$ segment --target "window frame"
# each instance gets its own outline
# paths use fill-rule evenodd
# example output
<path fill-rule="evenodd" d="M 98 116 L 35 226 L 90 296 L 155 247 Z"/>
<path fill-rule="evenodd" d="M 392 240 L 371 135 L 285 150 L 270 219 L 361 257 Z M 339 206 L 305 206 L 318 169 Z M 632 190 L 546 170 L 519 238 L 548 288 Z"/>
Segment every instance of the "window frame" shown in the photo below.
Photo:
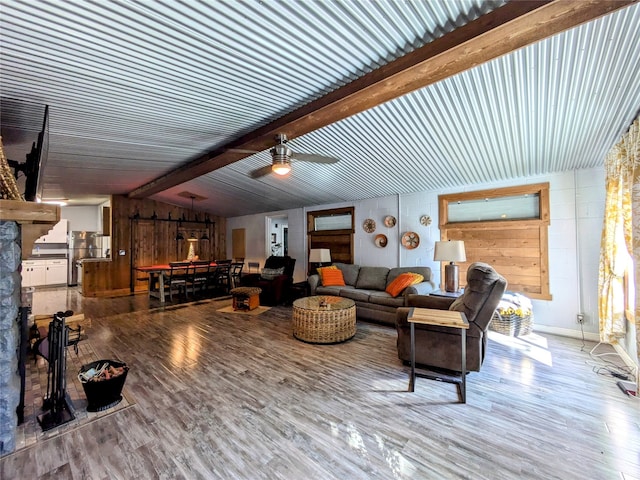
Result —
<path fill-rule="evenodd" d="M 500 262 L 504 261 L 503 275 L 509 282 L 508 290 L 519 292 L 531 298 L 545 300 L 552 300 L 549 283 L 548 236 L 548 228 L 550 224 L 549 183 L 541 183 L 448 194 L 438 196 L 439 220 L 439 227 L 441 234 L 441 240 L 464 240 L 468 259 L 461 269 L 460 278 L 466 278 L 466 266 L 475 261 L 484 261 L 493 265 L 500 273 Z M 457 222 L 448 222 L 448 206 L 454 202 L 516 196 L 538 194 L 539 201 L 538 218 L 516 219 L 503 219 Z M 477 248 L 484 233 L 497 230 L 520 233 L 524 231 L 536 239 L 538 249 L 536 266 L 526 265 L 527 270 L 536 269 L 536 274 L 529 277 L 526 284 L 520 281 L 510 282 L 508 270 L 514 271 L 526 267 L 518 263 L 522 260 L 514 257 L 513 261 L 502 251 L 489 255 L 478 255 L 479 251 L 487 252 L 489 248 L 485 239 L 483 249 Z"/>
<path fill-rule="evenodd" d="M 355 219 L 355 207 L 343 207 L 341 208 L 327 209 L 307 212 L 307 247 L 308 245 L 307 259 L 311 248 L 327 248 L 331 250 L 332 262 L 353 263 L 355 258 L 354 249 Z M 347 215 L 351 215 L 351 228 L 347 229 L 329 230 L 315 230 L 315 218 L 324 216 Z"/>

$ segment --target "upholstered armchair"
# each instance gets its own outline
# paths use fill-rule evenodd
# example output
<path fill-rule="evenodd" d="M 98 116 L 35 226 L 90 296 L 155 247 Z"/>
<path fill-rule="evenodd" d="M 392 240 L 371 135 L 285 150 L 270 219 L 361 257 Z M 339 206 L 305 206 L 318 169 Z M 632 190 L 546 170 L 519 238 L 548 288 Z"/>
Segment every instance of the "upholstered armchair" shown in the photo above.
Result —
<path fill-rule="evenodd" d="M 287 298 L 289 289 L 293 282 L 293 273 L 296 260 L 288 256 L 271 256 L 266 259 L 264 267 L 261 273 L 249 274 L 242 276 L 241 281 L 241 286 L 256 287 L 261 288 L 260 301 L 261 305 L 277 305 L 283 303 Z"/>
<path fill-rule="evenodd" d="M 507 281 L 488 264 L 477 262 L 470 265 L 467 272 L 467 282 L 463 294 L 456 299 L 436 296 L 410 295 L 407 300 L 410 307 L 445 309 L 464 312 L 469 323 L 469 328 L 466 333 L 466 347 L 467 371 L 479 371 L 485 357 L 487 341 L 487 331 L 495 310 L 506 289 Z M 460 329 L 427 325 L 415 324 L 415 360 L 417 365 L 429 368 L 459 372 L 461 355 Z M 410 308 L 402 307 L 397 310 L 396 326 L 398 335 L 397 340 L 398 357 L 405 362 L 410 362 L 410 327 L 407 321 Z"/>

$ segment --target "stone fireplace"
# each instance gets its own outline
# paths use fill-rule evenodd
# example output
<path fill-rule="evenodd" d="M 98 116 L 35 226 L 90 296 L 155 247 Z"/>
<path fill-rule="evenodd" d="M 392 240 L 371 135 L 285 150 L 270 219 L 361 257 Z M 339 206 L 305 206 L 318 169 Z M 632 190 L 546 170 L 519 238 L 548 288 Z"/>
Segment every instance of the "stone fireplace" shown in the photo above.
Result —
<path fill-rule="evenodd" d="M 21 284 L 21 273 L 22 251 L 31 252 L 34 240 L 47 232 L 60 218 L 60 208 L 56 206 L 12 200 L 0 200 L 0 257 L 0 456 L 10 453 L 15 450 L 18 421 L 22 419 L 22 410 L 24 399 L 24 371 L 27 341 L 27 321 L 26 308 L 31 306 L 23 303 Z"/>
<path fill-rule="evenodd" d="M 21 303 L 21 276 L 19 271 L 21 263 L 20 232 L 18 223 L 13 221 L 0 221 L 0 455 L 12 452 L 16 445 L 16 431 L 18 423 L 17 409 L 21 399 L 21 379 L 19 373 L 20 324 L 19 311 Z"/>

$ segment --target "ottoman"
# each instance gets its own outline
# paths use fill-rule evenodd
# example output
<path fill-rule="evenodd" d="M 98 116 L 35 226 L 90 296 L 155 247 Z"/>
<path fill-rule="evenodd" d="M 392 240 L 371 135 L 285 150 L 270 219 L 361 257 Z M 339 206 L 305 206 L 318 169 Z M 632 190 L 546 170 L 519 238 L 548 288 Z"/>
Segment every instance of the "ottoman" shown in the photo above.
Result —
<path fill-rule="evenodd" d="M 240 310 L 249 311 L 259 307 L 259 296 L 262 291 L 262 289 L 258 287 L 237 287 L 230 290 L 233 302 L 233 310 Z"/>

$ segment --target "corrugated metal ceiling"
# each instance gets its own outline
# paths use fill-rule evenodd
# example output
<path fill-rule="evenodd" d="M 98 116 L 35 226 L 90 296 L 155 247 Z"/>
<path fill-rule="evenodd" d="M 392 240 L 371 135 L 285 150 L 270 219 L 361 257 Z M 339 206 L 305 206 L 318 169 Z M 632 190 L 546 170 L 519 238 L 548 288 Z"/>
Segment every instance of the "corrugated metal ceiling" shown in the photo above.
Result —
<path fill-rule="evenodd" d="M 269 122 L 500 6 L 503 2 L 461 1 L 260 1 L 73 1 L 57 2 L 0 0 L 1 54 L 1 95 L 25 103 L 50 106 L 50 142 L 43 194 L 45 198 L 84 198 L 97 194 L 126 193 L 206 151 Z M 289 177 L 249 178 L 249 171 L 271 162 L 265 151 L 154 196 L 165 201 L 190 206 L 178 193 L 187 190 L 209 198 L 197 206 L 218 215 L 229 216 L 456 186 L 596 166 L 639 111 L 640 92 L 636 66 L 640 63 L 640 6 L 634 5 L 291 141 L 292 150 L 336 156 L 342 161 L 331 166 L 296 162 Z M 15 156 L 21 144 L 10 134 L 4 147 Z M 3 136 L 7 125 L 3 106 Z"/>

